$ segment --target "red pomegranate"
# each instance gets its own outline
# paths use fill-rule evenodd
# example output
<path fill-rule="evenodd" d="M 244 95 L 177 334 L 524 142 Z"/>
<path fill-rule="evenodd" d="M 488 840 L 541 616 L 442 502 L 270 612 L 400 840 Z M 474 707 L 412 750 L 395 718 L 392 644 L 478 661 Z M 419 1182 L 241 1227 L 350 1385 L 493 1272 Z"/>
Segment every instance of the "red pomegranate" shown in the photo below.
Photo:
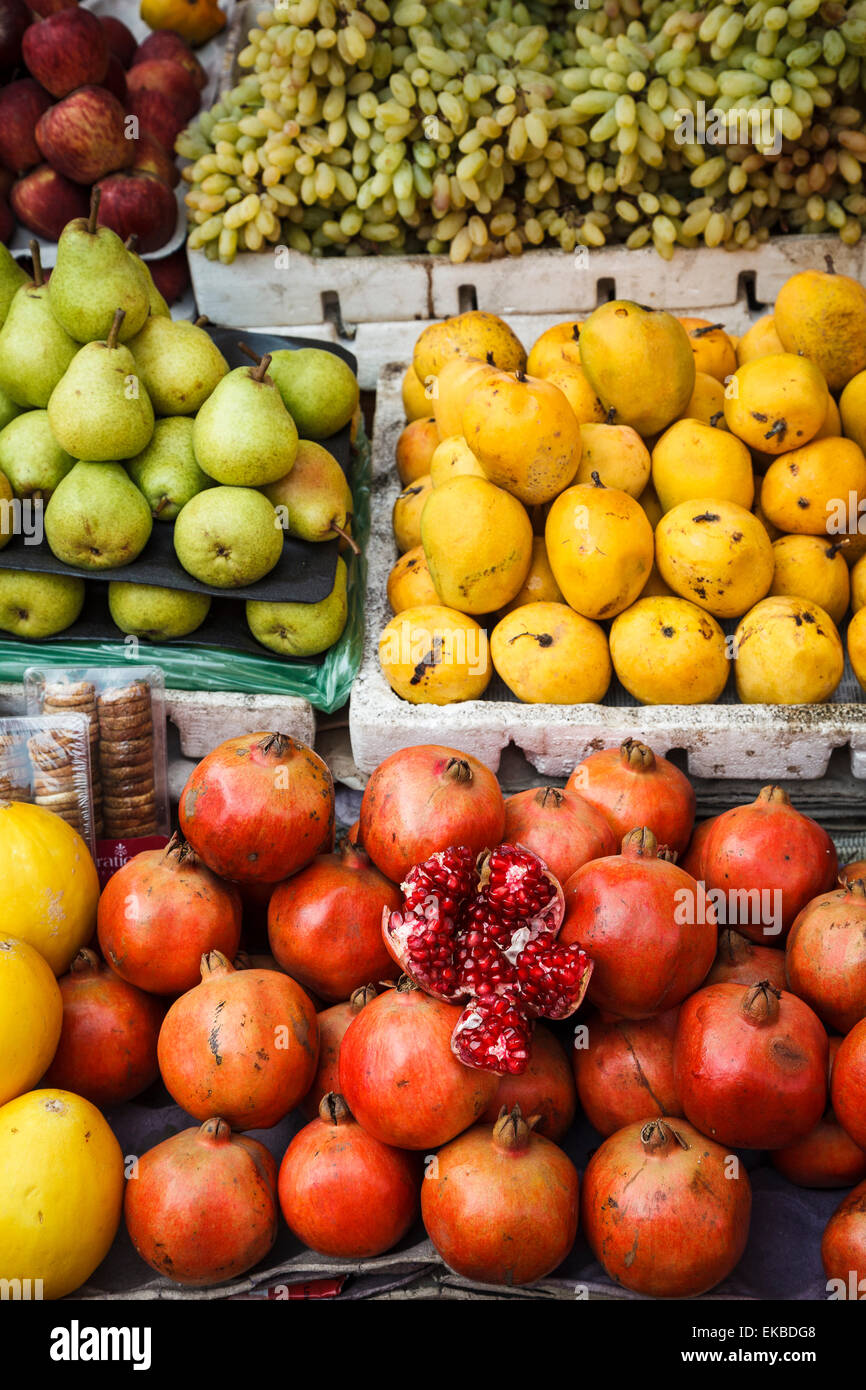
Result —
<path fill-rule="evenodd" d="M 123 979 L 143 990 L 159 994 L 177 994 L 193 987 L 199 981 L 201 956 L 213 948 L 233 958 L 241 939 L 242 907 L 237 889 L 222 881 L 203 864 L 185 841 L 175 835 L 164 850 L 144 851 L 133 858 L 109 879 L 98 905 L 98 940 L 104 957 Z"/>
<path fill-rule="evenodd" d="M 312 750 L 289 737 L 273 733 L 258 733 L 226 741 L 206 756 L 194 770 L 180 796 L 179 813 L 181 829 L 198 854 L 217 875 L 239 882 L 277 883 L 306 866 L 316 855 L 332 850 L 334 833 L 334 788 L 328 765 Z"/>
<path fill-rule="evenodd" d="M 237 971 L 221 953 L 214 951 L 201 958 L 201 983 L 174 1002 L 168 1012 L 159 1035 L 158 1054 L 163 1081 L 177 1103 L 198 1120 L 206 1118 L 208 1110 L 217 1109 L 233 1128 L 242 1129 L 267 1128 L 275 1124 L 299 1103 L 309 1089 L 317 1068 L 319 1042 L 316 1015 L 311 1001 L 293 979 L 276 971 L 252 969 Z"/>
<path fill-rule="evenodd" d="M 403 884 L 403 910 L 383 913 L 383 932 L 391 954 L 424 991 L 447 1002 L 467 1002 L 455 1028 L 452 1045 L 457 1056 L 467 1064 L 501 1073 L 521 1073 L 527 1065 L 535 1017 L 564 1018 L 574 1012 L 583 998 L 592 965 L 579 946 L 563 946 L 557 939 L 563 911 L 563 890 L 542 861 L 529 850 L 504 843 L 477 860 L 465 845 L 433 854 L 425 863 L 412 867 Z"/>
<path fill-rule="evenodd" d="M 100 1108 L 125 1102 L 144 1091 L 158 1077 L 157 1040 L 164 1012 L 163 1002 L 132 986 L 109 969 L 92 950 L 82 949 L 73 960 L 68 974 L 58 980 L 64 1004 L 61 1036 L 52 1062 L 41 1083 L 45 1087 L 74 1091 Z"/>
<path fill-rule="evenodd" d="M 559 1144 L 570 1128 L 576 1112 L 575 1084 L 566 1051 L 555 1035 L 543 1025 L 537 1025 L 533 1033 L 527 1067 L 523 1073 L 502 1075 L 498 1087 L 481 1118 L 484 1123 L 495 1123 L 503 1107 L 509 1112 L 517 1104 L 525 1116 L 537 1117 L 535 1132 Z"/>
<path fill-rule="evenodd" d="M 591 1248 L 611 1278 L 624 1287 L 646 1296 L 666 1298 L 694 1297 L 716 1286 L 732 1272 L 746 1248 L 751 1214 L 751 1188 L 748 1175 L 737 1160 L 682 1119 L 659 1119 L 630 1124 L 610 1137 L 593 1154 L 584 1175 L 581 1224 Z"/>
<path fill-rule="evenodd" d="M 508 798 L 505 803 L 506 819 L 503 839 L 531 850 L 545 862 L 550 870 L 562 883 L 583 864 L 593 859 L 617 853 L 618 842 L 605 816 L 576 793 L 551 787 L 525 790 Z"/>
<path fill-rule="evenodd" d="M 703 871 L 703 850 L 708 835 L 717 818 L 710 818 L 695 825 L 688 847 L 679 860 L 680 866 L 696 880 L 702 880 L 704 876 Z"/>
<path fill-rule="evenodd" d="M 363 794 L 359 829 L 364 848 L 377 867 L 392 881 L 399 884 L 412 866 L 453 845 L 465 845 L 476 854 L 502 841 L 505 823 L 505 806 L 495 775 L 473 756 L 438 745 L 417 745 L 392 754 L 374 771 Z"/>
<path fill-rule="evenodd" d="M 629 1124 L 647 1120 L 655 1114 L 682 1116 L 673 1077 L 673 1045 L 679 1009 L 673 1009 L 650 1019 L 634 1021 L 593 1017 L 588 1024 L 588 1046 L 572 1049 L 572 1061 L 580 1102 L 588 1120 L 600 1134 L 607 1136 Z"/>
<path fill-rule="evenodd" d="M 866 860 L 861 860 L 857 861 L 853 861 L 841 868 L 839 872 L 840 878 L 848 882 L 851 882 L 857 879 L 866 879 Z"/>
<path fill-rule="evenodd" d="M 339 1065 L 340 1089 L 358 1123 L 379 1141 L 400 1148 L 426 1151 L 447 1142 L 480 1118 L 495 1091 L 499 1080 L 495 1074 L 466 1066 L 451 1052 L 451 1036 L 460 1012 L 459 1007 L 434 999 L 422 992 L 406 977 L 366 1005 L 351 1023 L 342 1040 Z"/>
<path fill-rule="evenodd" d="M 314 1119 L 318 1113 L 322 1099 L 330 1092 L 337 1091 L 339 1086 L 339 1057 L 343 1036 L 357 1013 L 378 994 L 377 986 L 372 983 L 354 992 L 349 1000 L 334 1005 L 317 1013 L 320 1044 L 317 1068 L 311 1087 L 301 1102 L 301 1108 L 308 1119 Z"/>
<path fill-rule="evenodd" d="M 833 1288 L 828 1284 L 828 1293 L 831 1298 L 861 1300 L 866 1299 L 866 1182 L 862 1182 L 844 1198 L 830 1219 L 823 1235 L 821 1249 L 822 1260 L 828 1281 L 833 1281 Z"/>
<path fill-rule="evenodd" d="M 682 854 L 689 842 L 695 819 L 695 793 L 687 777 L 671 762 L 636 740 L 627 739 L 621 746 L 593 753 L 576 766 L 567 783 L 566 790 L 575 792 L 602 812 L 612 827 L 618 843 L 635 826 L 645 826 L 651 829 L 659 843 Z"/>
<path fill-rule="evenodd" d="M 518 1286 L 534 1282 L 553 1271 L 570 1252 L 577 1234 L 579 1207 L 579 1175 L 568 1157 L 552 1142 L 532 1132 L 534 1116 L 525 1122 L 517 1105 L 510 1113 L 503 1109 L 494 1127 L 479 1124 L 441 1149 L 421 1184 L 422 1218 L 431 1241 L 447 1266 L 464 1278 L 490 1284 Z"/>
<path fill-rule="evenodd" d="M 815 821 L 794 809 L 787 794 L 777 786 L 764 787 L 754 802 L 725 812 L 717 818 L 704 844 L 703 868 L 708 890 L 723 891 L 729 908 L 724 921 L 758 943 L 769 944 L 780 941 L 797 915 L 810 899 L 832 888 L 836 880 L 837 858 L 832 840 Z"/>
<path fill-rule="evenodd" d="M 845 1036 L 866 1014 L 866 880 L 855 879 L 809 902 L 796 917 L 786 942 L 786 963 L 788 988 L 813 1008 L 827 1028 Z"/>
<path fill-rule="evenodd" d="M 386 1145 L 370 1135 L 354 1119 L 343 1097 L 331 1092 L 322 1099 L 318 1116 L 295 1136 L 284 1155 L 279 1173 L 278 1191 L 281 1210 L 291 1230 L 309 1248 L 321 1254 L 343 1258 L 364 1259 L 384 1253 L 401 1240 L 417 1218 L 422 1174 L 419 1156 Z"/>
<path fill-rule="evenodd" d="M 790 1181 L 799 1186 L 815 1188 L 850 1187 L 866 1178 L 866 1152 L 857 1146 L 836 1119 L 831 1105 L 813 1130 L 802 1138 L 770 1155 L 773 1165 Z M 828 1079 L 832 1080 L 833 1064 L 842 1039 L 833 1036 L 829 1040 L 829 1064 Z"/>
<path fill-rule="evenodd" d="M 268 912 L 268 934 L 275 960 L 297 981 L 327 1001 L 345 1000 L 365 982 L 393 975 L 393 962 L 383 940 L 381 927 L 383 910 L 394 911 L 401 905 L 400 891 L 374 867 L 365 853 L 345 840 L 338 852 L 317 857 L 310 866 L 274 889 Z"/>
<path fill-rule="evenodd" d="M 211 1117 L 202 1126 L 177 1133 L 141 1156 L 136 1177 L 125 1185 L 125 1217 L 129 1235 L 140 1257 L 159 1273 L 179 1284 L 195 1287 L 213 1286 L 239 1276 L 263 1259 L 275 1243 L 278 1228 L 276 1161 L 262 1144 L 248 1136 L 233 1134 L 224 1119 Z"/>
<path fill-rule="evenodd" d="M 594 963 L 587 997 L 601 1009 L 632 1020 L 649 1017 L 674 1007 L 701 984 L 712 963 L 716 948 L 716 921 L 712 905 L 705 902 L 695 881 L 675 864 L 659 856 L 656 836 L 644 827 L 626 834 L 621 854 L 587 863 L 566 883 L 566 914 L 559 942 L 580 945 Z"/>
<path fill-rule="evenodd" d="M 751 984 L 759 980 L 767 980 L 777 991 L 787 988 L 784 952 L 778 949 L 758 945 L 732 928 L 724 928 L 719 934 L 718 948 L 715 961 L 704 984 L 727 983 Z"/>
<path fill-rule="evenodd" d="M 674 1079 L 681 1105 L 691 1124 L 720 1143 L 735 1148 L 778 1149 L 809 1133 L 823 1115 L 827 1100 L 828 1038 L 818 1018 L 801 1000 L 764 982 L 748 987 L 732 983 L 707 986 L 688 999 L 681 1008 L 674 1045 Z"/>
<path fill-rule="evenodd" d="M 834 1113 L 840 1124 L 859 1147 L 866 1150 L 866 1020 L 861 1020 L 849 1033 L 842 1042 L 835 1057 L 831 1086 L 831 1102 Z"/>

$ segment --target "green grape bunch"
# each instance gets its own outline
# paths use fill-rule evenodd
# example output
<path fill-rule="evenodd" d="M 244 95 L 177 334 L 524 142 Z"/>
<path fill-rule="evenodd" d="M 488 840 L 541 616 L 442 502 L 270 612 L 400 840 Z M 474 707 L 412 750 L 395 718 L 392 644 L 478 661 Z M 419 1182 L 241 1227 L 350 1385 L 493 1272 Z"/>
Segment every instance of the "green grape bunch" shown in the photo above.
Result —
<path fill-rule="evenodd" d="M 866 0 L 718 0 L 578 0 L 281 0 L 260 12 L 238 59 L 238 82 L 179 137 L 176 149 L 185 160 L 191 248 L 228 264 L 239 254 L 283 246 L 312 255 L 447 254 L 454 263 L 518 255 L 527 247 L 651 246 L 668 260 L 677 246 L 752 250 L 775 234 L 836 232 L 847 245 L 856 245 L 866 225 Z"/>

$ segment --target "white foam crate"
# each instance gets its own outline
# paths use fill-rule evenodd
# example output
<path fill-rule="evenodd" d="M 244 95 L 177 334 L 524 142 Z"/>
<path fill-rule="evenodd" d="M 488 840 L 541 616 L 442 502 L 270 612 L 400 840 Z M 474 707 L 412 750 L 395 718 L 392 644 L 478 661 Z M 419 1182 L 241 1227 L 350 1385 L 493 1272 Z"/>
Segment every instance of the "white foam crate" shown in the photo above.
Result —
<path fill-rule="evenodd" d="M 853 776 L 866 778 L 866 704 L 849 670 L 831 703 L 815 706 L 740 705 L 732 695 L 717 705 L 645 707 L 622 702 L 630 698 L 620 689 L 600 705 L 528 705 L 505 699 L 488 698 L 446 706 L 410 705 L 394 694 L 379 670 L 378 636 L 391 615 L 386 593 L 387 576 L 398 555 L 391 528 L 391 507 L 399 489 L 394 462 L 395 443 L 404 423 L 400 386 L 406 363 L 388 365 L 379 380 L 373 438 L 372 532 L 369 545 L 365 648 L 350 706 L 350 729 L 354 759 L 361 773 L 370 774 L 385 757 L 402 748 L 431 741 L 471 752 L 496 771 L 503 749 L 513 742 L 543 776 L 565 776 L 589 752 L 616 744 L 630 736 L 648 741 L 658 753 L 684 749 L 690 773 L 695 777 L 781 779 L 822 777 L 834 748 L 849 748 Z"/>

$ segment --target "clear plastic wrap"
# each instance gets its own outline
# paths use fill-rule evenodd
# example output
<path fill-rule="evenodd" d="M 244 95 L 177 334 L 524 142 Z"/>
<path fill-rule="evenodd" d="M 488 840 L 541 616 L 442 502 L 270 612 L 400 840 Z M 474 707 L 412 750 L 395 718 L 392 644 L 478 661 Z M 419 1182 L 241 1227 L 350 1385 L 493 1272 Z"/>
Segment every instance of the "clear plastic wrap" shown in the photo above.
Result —
<path fill-rule="evenodd" d="M 0 719 L 0 800 L 35 804 L 56 814 L 77 830 L 94 854 L 99 824 L 95 812 L 93 797 L 92 749 L 88 719 L 82 712 L 71 709 L 56 713 L 49 710 L 44 714 L 35 711 L 32 717 L 13 717 Z"/>

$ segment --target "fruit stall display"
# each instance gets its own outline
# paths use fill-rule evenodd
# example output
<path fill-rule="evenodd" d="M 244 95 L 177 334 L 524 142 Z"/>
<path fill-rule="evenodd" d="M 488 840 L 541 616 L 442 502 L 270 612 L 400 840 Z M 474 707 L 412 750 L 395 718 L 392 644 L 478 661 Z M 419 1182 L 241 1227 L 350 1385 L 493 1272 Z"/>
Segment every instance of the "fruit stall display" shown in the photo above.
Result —
<path fill-rule="evenodd" d="M 43 807 L 0 803 L 0 866 L 9 885 L 0 956 L 0 1278 L 42 1278 L 45 1296 L 241 1292 L 302 1278 L 364 1276 L 406 1285 L 433 1270 L 458 1287 L 675 1296 L 824 1297 L 850 1276 L 866 1277 L 866 954 L 866 865 L 839 866 L 833 839 L 777 786 L 696 826 L 694 789 L 682 771 L 639 745 L 597 751 L 575 767 L 565 788 L 539 787 L 506 798 L 493 774 L 467 752 L 424 744 L 391 756 L 369 778 L 357 823 L 336 848 L 332 773 L 311 748 L 265 732 L 217 746 L 192 772 L 178 802 L 179 830 L 167 848 L 137 854 L 99 891 L 94 864 L 75 830 Z M 59 906 L 50 928 L 40 905 L 50 895 Z"/>
<path fill-rule="evenodd" d="M 418 726 L 430 737 L 501 736 L 488 762 L 513 734 L 537 766 L 560 775 L 604 705 L 608 731 L 657 729 L 668 747 L 698 747 L 716 728 L 759 745 L 749 775 L 786 776 L 787 743 L 773 765 L 773 734 L 798 728 L 821 756 L 806 775 L 820 774 L 833 746 L 853 742 L 862 725 L 862 687 L 866 684 L 864 510 L 866 499 L 866 290 L 831 265 L 790 276 L 771 309 L 741 335 L 728 334 L 723 324 L 612 299 L 579 320 L 559 321 L 526 347 L 502 318 L 476 309 L 423 328 L 396 395 L 396 368 L 385 373 L 377 418 L 376 485 L 381 501 L 370 565 L 368 649 L 352 712 L 356 758 L 365 772 Z M 564 734 L 554 751 L 541 746 L 553 730 Z M 795 707 L 784 723 L 772 715 L 778 706 Z M 715 748 L 714 772 L 727 761 Z M 730 771 L 743 771 L 744 748 Z"/>

